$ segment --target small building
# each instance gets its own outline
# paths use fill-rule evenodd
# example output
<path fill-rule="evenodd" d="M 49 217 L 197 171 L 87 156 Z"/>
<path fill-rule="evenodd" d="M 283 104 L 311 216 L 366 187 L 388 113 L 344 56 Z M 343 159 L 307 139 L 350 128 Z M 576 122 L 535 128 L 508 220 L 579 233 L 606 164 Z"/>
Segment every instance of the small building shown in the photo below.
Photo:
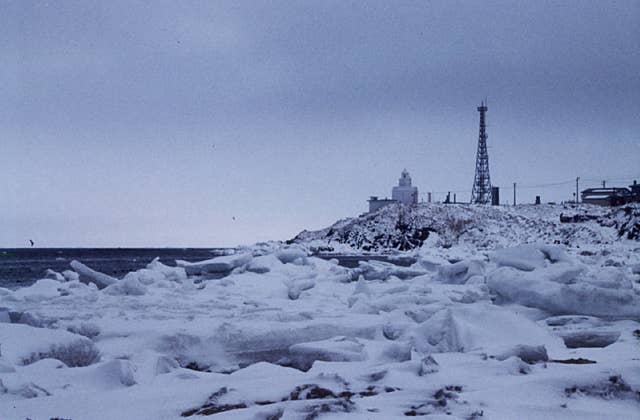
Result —
<path fill-rule="evenodd" d="M 581 199 L 582 203 L 606 206 L 614 206 L 623 205 L 633 201 L 635 201 L 631 191 L 626 188 L 592 188 L 581 191 Z"/>
<path fill-rule="evenodd" d="M 491 189 L 492 193 L 491 198 L 491 204 L 494 206 L 499 206 L 500 204 L 500 198 L 499 194 L 500 192 L 500 188 L 498 187 L 492 186 Z"/>
<path fill-rule="evenodd" d="M 399 180 L 398 185 L 392 188 L 392 199 L 386 198 L 380 199 L 376 196 L 371 196 L 368 201 L 369 205 L 369 212 L 375 212 L 381 208 L 393 203 L 401 203 L 407 205 L 416 205 L 418 202 L 418 188 L 412 185 L 412 181 L 409 172 L 405 169 L 404 169 Z"/>
<path fill-rule="evenodd" d="M 376 196 L 371 196 L 369 200 L 368 199 L 369 205 L 369 212 L 371 213 L 376 211 L 385 206 L 396 202 L 396 200 L 390 199 L 388 198 L 380 199 Z"/>

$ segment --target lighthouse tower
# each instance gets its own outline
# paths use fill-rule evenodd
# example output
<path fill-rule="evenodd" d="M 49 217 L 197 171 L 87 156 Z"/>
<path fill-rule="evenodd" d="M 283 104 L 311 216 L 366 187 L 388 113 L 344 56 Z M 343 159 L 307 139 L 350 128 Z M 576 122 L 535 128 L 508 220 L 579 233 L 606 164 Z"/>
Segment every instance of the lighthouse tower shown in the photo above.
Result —
<path fill-rule="evenodd" d="M 418 188 L 412 185 L 411 177 L 408 171 L 404 169 L 399 180 L 398 186 L 393 187 L 392 192 L 392 199 L 400 203 L 408 205 L 416 205 L 418 202 Z"/>

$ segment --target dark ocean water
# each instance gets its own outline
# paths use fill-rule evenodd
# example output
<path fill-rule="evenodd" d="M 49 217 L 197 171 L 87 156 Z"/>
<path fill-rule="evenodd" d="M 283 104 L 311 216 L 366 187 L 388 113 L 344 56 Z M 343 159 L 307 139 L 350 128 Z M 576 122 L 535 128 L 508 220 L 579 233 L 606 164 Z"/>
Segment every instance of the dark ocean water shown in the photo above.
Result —
<path fill-rule="evenodd" d="M 175 260 L 200 261 L 235 252 L 230 248 L 51 248 L 28 248 L 8 249 L 0 249 L 0 287 L 13 289 L 33 284 L 36 280 L 44 278 L 47 268 L 59 272 L 70 269 L 71 260 L 77 260 L 93 269 L 120 279 L 129 272 L 143 268 L 157 256 L 164 265 L 175 266 Z M 405 267 L 416 261 L 410 258 L 405 260 L 391 259 L 387 256 L 373 255 L 366 256 L 348 255 L 319 255 L 322 259 L 336 258 L 340 265 L 351 268 L 357 267 L 360 261 L 374 260 L 391 262 Z"/>
<path fill-rule="evenodd" d="M 0 249 L 0 287 L 13 288 L 30 285 L 37 280 L 43 278 L 45 271 L 50 268 L 55 271 L 61 272 L 70 268 L 69 263 L 75 259 L 96 270 L 115 277 L 122 277 L 127 273 L 144 267 L 155 258 L 159 257 L 161 262 L 167 265 L 175 266 L 175 260 L 198 261 L 204 260 L 228 253 L 234 250 L 225 248 L 148 248 L 20 248 L 18 249 Z"/>

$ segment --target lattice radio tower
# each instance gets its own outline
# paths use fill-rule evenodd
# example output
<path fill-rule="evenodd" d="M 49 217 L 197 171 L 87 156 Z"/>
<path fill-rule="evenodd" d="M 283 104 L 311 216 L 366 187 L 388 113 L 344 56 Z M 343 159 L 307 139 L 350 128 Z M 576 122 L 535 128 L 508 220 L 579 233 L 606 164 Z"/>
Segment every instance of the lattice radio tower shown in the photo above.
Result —
<path fill-rule="evenodd" d="M 480 113 L 480 124 L 478 144 L 476 162 L 475 175 L 471 198 L 471 204 L 491 204 L 491 185 L 489 169 L 489 164 L 487 148 L 487 138 L 485 120 L 485 114 L 488 108 L 484 100 L 477 109 Z"/>

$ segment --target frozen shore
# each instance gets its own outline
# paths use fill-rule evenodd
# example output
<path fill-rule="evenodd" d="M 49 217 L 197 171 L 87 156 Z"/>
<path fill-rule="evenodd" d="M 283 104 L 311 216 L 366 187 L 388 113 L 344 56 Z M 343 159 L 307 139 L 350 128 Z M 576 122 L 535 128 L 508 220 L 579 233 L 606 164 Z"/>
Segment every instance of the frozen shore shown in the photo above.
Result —
<path fill-rule="evenodd" d="M 340 418 L 387 419 L 418 416 L 453 419 L 576 419 L 635 418 L 640 410 L 640 242 L 620 237 L 617 226 L 604 226 L 594 221 L 565 227 L 553 224 L 560 209 L 530 209 L 504 216 L 511 224 L 501 226 L 501 216 L 490 217 L 483 232 L 475 224 L 482 219 L 471 210 L 463 208 L 471 228 L 454 239 L 433 230 L 420 247 L 398 254 L 416 259 L 409 268 L 374 260 L 350 269 L 311 255 L 321 239 L 315 237 L 292 244 L 262 244 L 242 249 L 239 253 L 196 263 L 180 262 L 173 268 L 156 261 L 121 278 L 106 276 L 77 262 L 69 272 L 53 273 L 29 287 L 16 290 L 0 289 L 0 419 L 170 419 L 189 418 L 285 419 Z M 568 245 L 545 239 L 544 233 L 569 237 Z M 221 270 L 230 274 L 218 279 L 206 279 Z"/>

